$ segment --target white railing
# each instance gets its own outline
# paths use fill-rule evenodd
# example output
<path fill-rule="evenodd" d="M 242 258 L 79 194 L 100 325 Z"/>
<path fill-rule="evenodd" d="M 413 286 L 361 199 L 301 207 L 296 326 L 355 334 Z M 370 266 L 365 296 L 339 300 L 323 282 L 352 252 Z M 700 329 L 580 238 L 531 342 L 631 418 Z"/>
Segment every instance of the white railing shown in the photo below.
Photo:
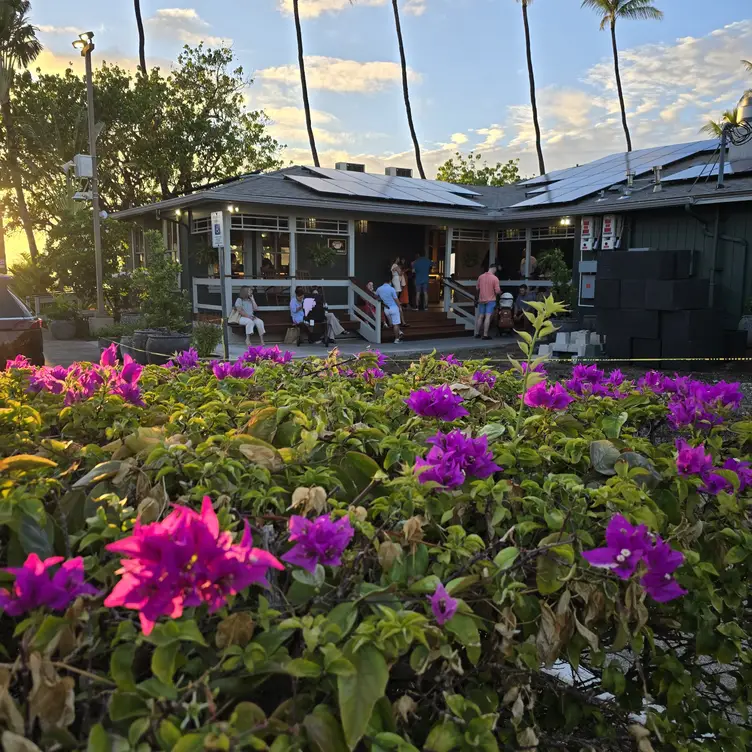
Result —
<path fill-rule="evenodd" d="M 475 304 L 475 296 L 467 290 L 463 282 L 443 278 L 444 294 L 444 309 L 448 316 L 464 326 L 468 330 L 475 330 L 475 316 L 474 312 Z M 466 310 L 467 306 L 472 310 Z"/>
<path fill-rule="evenodd" d="M 329 304 L 329 309 L 335 311 L 347 311 L 351 319 L 359 323 L 359 334 L 368 341 L 375 344 L 381 344 L 382 302 L 349 279 L 307 279 L 285 278 L 260 279 L 244 278 L 225 278 L 225 291 L 228 309 L 230 310 L 240 290 L 245 287 L 255 288 L 254 296 L 260 311 L 289 311 L 289 305 L 270 305 L 264 293 L 271 288 L 278 288 L 281 293 L 286 292 L 288 296 L 293 296 L 296 287 L 343 288 L 347 290 L 347 304 Z M 220 278 L 194 277 L 192 283 L 194 315 L 204 311 L 221 313 L 221 304 L 215 303 L 199 302 L 199 290 L 207 290 L 219 294 L 221 290 L 221 282 Z M 356 297 L 373 304 L 376 310 L 374 318 L 355 304 Z"/>

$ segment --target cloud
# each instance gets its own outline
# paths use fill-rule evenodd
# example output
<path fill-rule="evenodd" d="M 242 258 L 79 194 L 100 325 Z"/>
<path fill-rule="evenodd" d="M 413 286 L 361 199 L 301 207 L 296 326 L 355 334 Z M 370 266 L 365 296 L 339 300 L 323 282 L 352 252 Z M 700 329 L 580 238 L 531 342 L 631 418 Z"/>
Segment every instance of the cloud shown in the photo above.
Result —
<path fill-rule="evenodd" d="M 289 105 L 281 106 L 267 106 L 263 109 L 270 121 L 269 129 L 271 134 L 279 141 L 287 144 L 308 143 L 308 136 L 303 108 Z M 317 143 L 332 144 L 349 142 L 351 137 L 339 130 L 337 118 L 330 113 L 313 109 L 311 113 L 314 135 Z"/>
<path fill-rule="evenodd" d="M 341 92 L 359 92 L 368 93 L 382 90 L 399 83 L 401 79 L 401 69 L 398 63 L 385 61 L 369 61 L 365 62 L 322 56 L 308 56 L 305 58 L 307 82 L 309 88 Z M 257 72 L 256 79 L 265 82 L 274 82 L 285 85 L 298 85 L 300 80 L 299 66 L 291 64 L 263 69 Z M 421 81 L 421 75 L 408 69 L 408 79 L 417 84 Z"/>
<path fill-rule="evenodd" d="M 315 18 L 325 13 L 336 13 L 355 6 L 356 0 L 302 0 L 299 5 L 299 11 L 302 18 Z M 286 14 L 292 15 L 293 11 L 293 0 L 278 0 L 278 6 L 280 11 Z M 357 0 L 357 7 L 358 6 L 378 6 L 386 4 L 386 0 Z M 422 0 L 408 0 L 408 3 L 416 2 L 420 3 Z"/>
<path fill-rule="evenodd" d="M 463 133 L 457 133 L 451 134 L 451 141 L 453 145 L 459 146 L 466 143 L 468 140 L 468 136 Z"/>
<path fill-rule="evenodd" d="M 57 26 L 40 24 L 36 26 L 39 32 L 46 34 L 55 34 L 77 36 L 81 33 L 87 30 L 72 26 Z"/>
<path fill-rule="evenodd" d="M 474 132 L 480 136 L 485 136 L 485 140 L 475 146 L 476 150 L 481 150 L 490 148 L 496 145 L 502 139 L 505 134 L 505 130 L 498 124 L 494 124 L 486 128 L 475 129 Z"/>
<path fill-rule="evenodd" d="M 402 9 L 404 13 L 417 16 L 421 16 L 425 12 L 427 5 L 427 0 L 405 0 Z"/>
<path fill-rule="evenodd" d="M 206 33 L 210 26 L 193 8 L 163 8 L 156 11 L 154 15 L 146 19 L 145 24 L 147 28 L 155 37 L 165 40 L 176 40 L 185 44 L 196 45 L 202 42 L 210 46 L 218 46 L 222 44 L 229 44 L 231 40 Z"/>

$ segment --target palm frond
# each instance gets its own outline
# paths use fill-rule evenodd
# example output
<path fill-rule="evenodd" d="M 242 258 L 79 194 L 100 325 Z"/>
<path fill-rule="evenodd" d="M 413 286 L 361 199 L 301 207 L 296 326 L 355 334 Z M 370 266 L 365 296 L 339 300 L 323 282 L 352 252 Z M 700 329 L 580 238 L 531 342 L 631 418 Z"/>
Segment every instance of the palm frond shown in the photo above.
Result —
<path fill-rule="evenodd" d="M 609 23 L 614 19 L 615 8 L 618 0 L 582 0 L 581 7 L 590 9 L 597 13 L 601 16 L 600 25 L 600 30 L 604 30 Z"/>
<path fill-rule="evenodd" d="M 633 20 L 662 20 L 664 13 L 654 6 L 650 0 L 624 0 L 618 3 L 615 17 Z"/>
<path fill-rule="evenodd" d="M 700 132 L 708 135 L 712 137 L 720 137 L 722 133 L 722 126 L 720 122 L 715 121 L 711 119 L 700 129 Z"/>
<path fill-rule="evenodd" d="M 752 72 L 752 61 L 746 60 L 742 60 L 741 62 L 744 67 L 750 72 Z"/>

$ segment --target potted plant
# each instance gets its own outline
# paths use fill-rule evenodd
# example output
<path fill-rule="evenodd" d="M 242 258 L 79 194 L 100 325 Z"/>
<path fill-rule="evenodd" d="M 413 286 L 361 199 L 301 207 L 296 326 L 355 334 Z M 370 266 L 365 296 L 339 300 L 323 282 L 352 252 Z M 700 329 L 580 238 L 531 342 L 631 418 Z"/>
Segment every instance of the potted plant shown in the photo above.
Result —
<path fill-rule="evenodd" d="M 48 328 L 53 338 L 59 340 L 69 340 L 74 339 L 76 332 L 76 323 L 78 316 L 78 308 L 76 304 L 62 299 L 55 300 L 45 311 L 44 315 L 48 325 Z"/>
<path fill-rule="evenodd" d="M 332 266 L 337 255 L 336 251 L 327 244 L 323 242 L 319 242 L 310 248 L 310 257 L 314 265 L 318 267 L 323 267 Z"/>
<path fill-rule="evenodd" d="M 120 323 L 101 328 L 97 333 L 98 339 L 98 346 L 101 353 L 114 342 L 120 345 L 121 353 L 122 354 L 123 345 L 128 348 L 132 347 L 132 334 L 139 328 L 139 324 L 135 323 L 124 323 Z M 127 352 L 131 353 L 130 348 Z"/>
<path fill-rule="evenodd" d="M 571 320 L 571 326 L 576 328 L 577 324 L 576 319 L 572 314 L 576 306 L 576 290 L 572 280 L 572 270 L 565 260 L 563 252 L 557 247 L 544 252 L 539 259 L 538 267 L 541 277 L 551 281 L 552 285 L 548 292 L 553 295 L 554 299 L 567 305 L 569 312 L 556 318 L 558 326 L 567 330 L 566 319 Z"/>
<path fill-rule="evenodd" d="M 741 317 L 737 328 L 747 332 L 747 346 L 752 348 L 752 298 L 747 300 L 742 317 Z"/>
<path fill-rule="evenodd" d="M 195 322 L 193 326 L 192 343 L 201 358 L 207 358 L 213 355 L 216 348 L 222 340 L 222 331 L 220 327 L 210 322 Z"/>

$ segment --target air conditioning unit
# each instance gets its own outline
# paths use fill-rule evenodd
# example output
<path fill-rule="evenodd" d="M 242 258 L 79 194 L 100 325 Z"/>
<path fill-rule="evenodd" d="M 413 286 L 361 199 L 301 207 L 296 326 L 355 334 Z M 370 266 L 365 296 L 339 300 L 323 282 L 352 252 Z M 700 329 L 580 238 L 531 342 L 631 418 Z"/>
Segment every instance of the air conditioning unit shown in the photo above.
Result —
<path fill-rule="evenodd" d="M 405 168 L 390 166 L 385 168 L 385 173 L 387 176 L 408 178 L 412 178 L 412 169 L 408 168 Z"/>
<path fill-rule="evenodd" d="M 338 162 L 334 165 L 337 170 L 346 171 L 365 173 L 365 165 L 360 163 Z"/>

